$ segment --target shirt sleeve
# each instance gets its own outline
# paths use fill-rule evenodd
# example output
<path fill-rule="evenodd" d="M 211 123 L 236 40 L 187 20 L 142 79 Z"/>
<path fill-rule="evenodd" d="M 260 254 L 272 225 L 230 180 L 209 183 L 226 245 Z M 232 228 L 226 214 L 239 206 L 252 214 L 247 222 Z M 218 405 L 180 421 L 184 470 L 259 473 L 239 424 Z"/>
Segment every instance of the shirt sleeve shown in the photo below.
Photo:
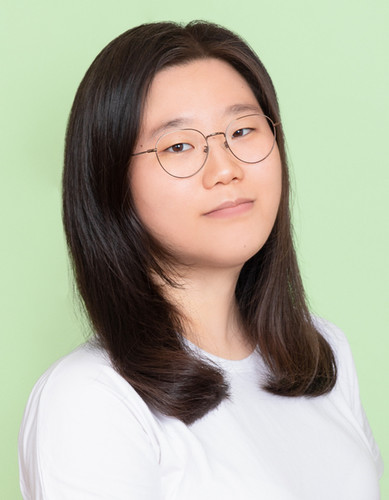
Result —
<path fill-rule="evenodd" d="M 375 462 L 377 471 L 378 477 L 382 476 L 384 467 L 382 458 L 377 444 L 375 440 L 360 398 L 360 391 L 357 373 L 355 364 L 349 343 L 344 333 L 338 327 L 327 321 L 320 318 L 315 318 L 315 322 L 319 330 L 328 341 L 334 350 L 337 364 L 338 374 L 338 378 L 335 390 L 342 392 L 342 397 L 346 400 L 363 435 Z"/>
<path fill-rule="evenodd" d="M 109 366 L 90 366 L 90 362 L 83 363 L 83 353 L 61 362 L 40 380 L 35 387 L 27 406 L 19 438 L 19 457 L 22 495 L 25 500 L 94 500 L 103 499 L 122 500 L 126 499 L 157 500 L 161 497 L 161 484 L 158 462 L 158 446 L 154 438 L 149 410 L 142 400 L 123 378 Z"/>

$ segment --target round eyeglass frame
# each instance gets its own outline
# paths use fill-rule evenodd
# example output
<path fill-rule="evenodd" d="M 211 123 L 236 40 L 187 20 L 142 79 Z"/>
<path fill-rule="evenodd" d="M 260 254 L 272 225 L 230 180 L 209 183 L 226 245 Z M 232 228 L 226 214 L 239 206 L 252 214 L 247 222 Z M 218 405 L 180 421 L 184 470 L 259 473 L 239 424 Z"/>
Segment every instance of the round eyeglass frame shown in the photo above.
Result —
<path fill-rule="evenodd" d="M 158 155 L 158 144 L 163 138 L 172 133 L 171 131 L 160 136 L 157 140 L 154 148 L 149 149 L 136 153 L 132 153 L 131 156 L 139 156 L 144 154 L 155 153 L 159 164 L 164 171 L 169 175 L 175 178 L 183 179 L 192 177 L 198 173 L 204 166 L 208 158 L 210 147 L 209 148 L 208 138 L 220 135 L 224 135 L 224 145 L 226 149 L 228 149 L 233 156 L 240 161 L 247 164 L 256 164 L 265 160 L 272 152 L 276 143 L 276 127 L 282 123 L 280 122 L 274 122 L 271 118 L 266 115 L 258 113 L 253 113 L 251 114 L 241 116 L 231 121 L 224 132 L 216 132 L 209 134 L 206 136 L 199 130 L 192 128 L 177 129 L 173 132 L 180 131 L 194 131 L 200 134 L 204 139 L 206 145 L 204 149 L 205 157 L 203 162 L 199 168 L 194 172 L 188 175 L 177 175 L 173 174 L 166 169 L 162 163 Z M 228 144 L 227 135 L 229 128 L 234 122 L 250 116 L 258 116 L 266 118 L 273 129 L 273 142 L 270 150 L 262 159 L 255 161 L 247 161 L 243 160 L 236 155 Z"/>

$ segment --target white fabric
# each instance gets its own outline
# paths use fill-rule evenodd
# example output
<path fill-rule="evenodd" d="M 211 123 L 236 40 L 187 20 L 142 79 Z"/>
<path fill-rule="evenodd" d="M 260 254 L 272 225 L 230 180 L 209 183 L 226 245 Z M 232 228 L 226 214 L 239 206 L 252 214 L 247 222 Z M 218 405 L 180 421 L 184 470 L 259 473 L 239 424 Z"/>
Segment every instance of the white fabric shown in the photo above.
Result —
<path fill-rule="evenodd" d="M 259 389 L 258 382 L 264 373 L 261 357 L 255 353 L 241 361 L 224 360 L 198 350 L 203 355 L 222 366 L 231 385 L 231 398 L 189 427 L 177 420 L 153 413 L 126 381 L 113 370 L 106 354 L 92 344 L 86 344 L 58 362 L 40 378 L 34 389 L 27 406 L 19 438 L 21 488 L 24 500 L 130 500 L 197 500 L 201 499 L 244 500 L 376 500 L 380 498 L 378 480 L 382 470 L 382 462 L 361 405 L 353 360 L 345 337 L 337 328 L 321 320 L 317 320 L 319 328 L 334 347 L 338 361 L 339 379 L 331 394 L 315 398 L 288 398 L 271 395 Z"/>

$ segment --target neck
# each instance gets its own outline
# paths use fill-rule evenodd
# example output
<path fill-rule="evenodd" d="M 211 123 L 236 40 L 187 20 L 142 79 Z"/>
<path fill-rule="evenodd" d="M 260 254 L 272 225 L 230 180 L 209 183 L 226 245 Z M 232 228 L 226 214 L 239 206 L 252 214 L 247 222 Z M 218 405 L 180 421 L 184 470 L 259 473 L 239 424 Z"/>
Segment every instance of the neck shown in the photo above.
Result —
<path fill-rule="evenodd" d="M 185 274 L 180 282 L 182 286 L 178 288 L 172 288 L 165 285 L 163 290 L 167 299 L 175 305 L 183 316 L 185 329 L 184 334 L 187 339 L 204 350 L 221 357 L 229 359 L 241 359 L 249 355 L 253 348 L 246 341 L 235 297 L 235 289 L 240 269 L 204 269 L 200 270 L 186 269 Z"/>

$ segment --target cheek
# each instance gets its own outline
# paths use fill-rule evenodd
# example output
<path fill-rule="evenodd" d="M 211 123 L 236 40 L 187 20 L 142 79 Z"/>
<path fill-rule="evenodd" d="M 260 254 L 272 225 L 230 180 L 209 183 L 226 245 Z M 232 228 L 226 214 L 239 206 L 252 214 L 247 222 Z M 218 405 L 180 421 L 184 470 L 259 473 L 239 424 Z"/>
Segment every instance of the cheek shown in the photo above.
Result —
<path fill-rule="evenodd" d="M 271 161 L 264 163 L 254 174 L 254 178 L 250 181 L 257 186 L 257 198 L 265 222 L 272 226 L 276 217 L 280 203 L 282 192 L 282 166 L 278 148 L 273 151 L 271 158 Z"/>
<path fill-rule="evenodd" d="M 179 180 L 169 176 L 164 172 L 155 171 L 151 172 L 146 177 L 144 169 L 139 169 L 135 166 L 132 170 L 130 177 L 130 186 L 136 209 L 139 217 L 148 231 L 162 243 L 174 245 L 176 239 L 180 232 L 190 230 L 188 213 L 190 206 L 188 202 L 193 194 L 193 188 L 189 187 L 187 182 Z"/>

